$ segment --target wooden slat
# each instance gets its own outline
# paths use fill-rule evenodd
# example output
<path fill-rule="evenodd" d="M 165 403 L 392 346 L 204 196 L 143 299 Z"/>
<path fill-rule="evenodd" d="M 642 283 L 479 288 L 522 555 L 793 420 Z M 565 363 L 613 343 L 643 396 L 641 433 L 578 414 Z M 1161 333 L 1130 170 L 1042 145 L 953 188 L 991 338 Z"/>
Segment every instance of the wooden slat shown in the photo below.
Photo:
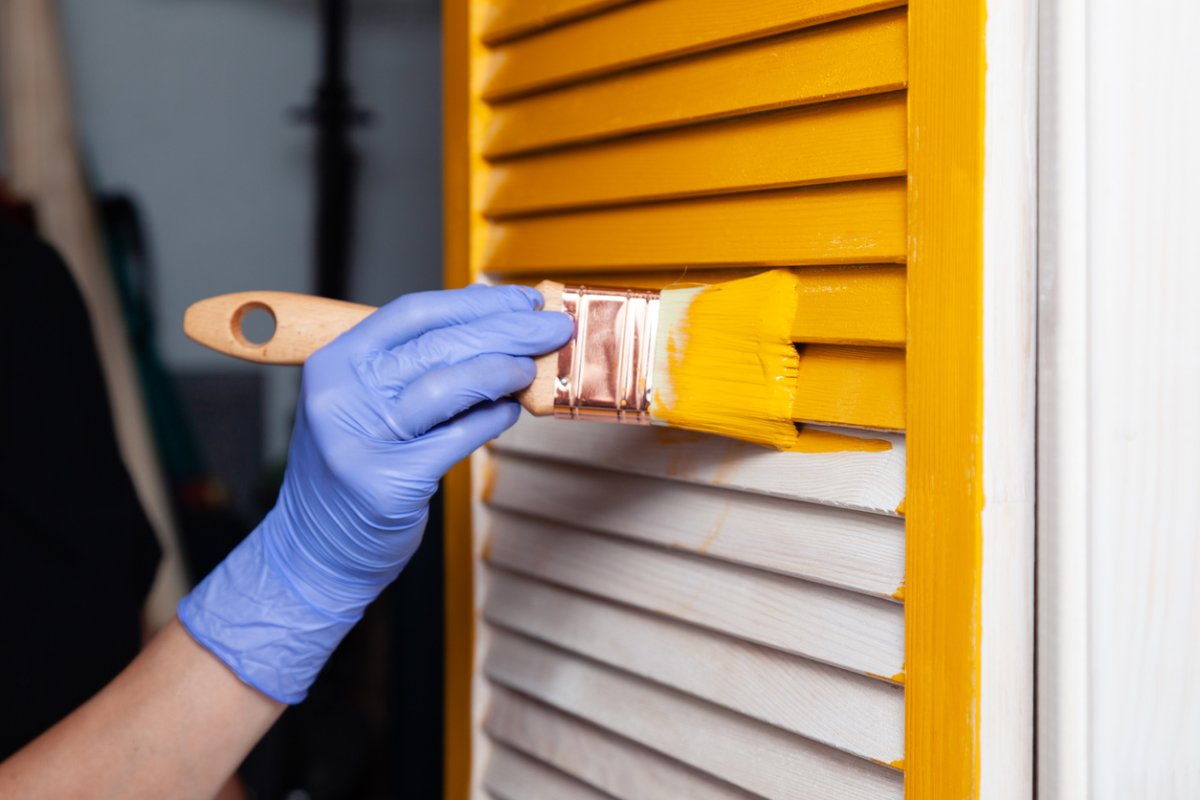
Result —
<path fill-rule="evenodd" d="M 490 169 L 482 201 L 485 215 L 492 217 L 602 205 L 904 175 L 907 131 L 905 96 L 901 91 L 880 96 L 850 100 L 752 116 L 502 162 Z"/>
<path fill-rule="evenodd" d="M 764 110 L 904 88 L 907 74 L 906 9 L 886 11 L 713 52 L 700 57 L 676 61 L 494 106 L 490 115 L 481 147 L 488 158 Z"/>
<path fill-rule="evenodd" d="M 866 674 L 890 678 L 903 671 L 903 608 L 895 603 L 707 559 L 566 528 L 535 519 L 492 509 L 487 559 L 495 565 L 740 638 Z"/>
<path fill-rule="evenodd" d="M 742 0 L 734 4 L 724 0 L 653 0 L 621 7 L 579 23 L 566 25 L 497 48 L 487 59 L 482 80 L 484 100 L 491 101 L 623 69 L 813 25 L 901 4 L 892 0 Z"/>
<path fill-rule="evenodd" d="M 840 800 L 844 798 L 879 800 L 902 797 L 901 774 L 731 712 L 628 675 L 498 630 L 484 667 L 488 676 L 493 680 L 725 780 L 762 796 L 792 800 Z"/>
<path fill-rule="evenodd" d="M 486 234 L 478 237 L 475 259 L 481 270 L 497 274 L 548 271 L 570 272 L 603 269 L 656 269 L 679 266 L 788 266 L 812 264 L 903 263 L 905 259 L 906 196 L 904 179 L 893 178 L 834 185 L 782 190 L 511 220 L 487 226 Z"/>
<path fill-rule="evenodd" d="M 870 514 L 604 470 L 554 464 L 497 452 L 485 499 L 497 508 L 533 514 L 543 519 L 702 554 L 715 558 L 884 597 L 893 597 L 903 582 L 905 553 L 902 520 Z"/>
<path fill-rule="evenodd" d="M 495 684 L 492 688 L 492 699 L 486 720 L 486 729 L 491 736 L 608 794 L 626 800 L 663 800 L 667 798 L 687 798 L 691 800 L 754 800 L 755 796 L 624 738 Z"/>
<path fill-rule="evenodd" d="M 904 347 L 906 335 L 906 276 L 903 266 L 886 265 L 882 266 L 839 266 L 798 268 L 792 271 L 798 276 L 799 296 L 792 332 L 793 340 L 799 342 L 875 346 Z M 541 273 L 521 278 L 520 282 L 534 283 L 546 278 L 566 283 L 645 288 L 678 288 L 723 282 L 756 274 L 755 270 L 735 269 L 694 270 L 684 268 L 665 272 L 607 272 L 567 274 Z"/>
<path fill-rule="evenodd" d="M 488 44 L 493 44 L 516 37 L 629 2 L 631 0 L 492 0 L 485 5 L 481 39 Z"/>
<path fill-rule="evenodd" d="M 798 373 L 798 389 L 793 409 L 794 418 L 799 421 L 899 430 L 905 426 L 906 387 L 905 352 L 897 349 L 844 347 L 825 345 L 806 345 L 801 349 Z"/>
<path fill-rule="evenodd" d="M 483 613 L 489 622 L 517 632 L 859 756 L 888 764 L 903 759 L 904 711 L 903 690 L 897 686 L 683 624 L 498 571 L 492 571 Z M 796 608 L 793 613 L 804 614 L 806 609 Z"/>
<path fill-rule="evenodd" d="M 614 800 L 611 796 L 598 791 L 575 779 L 539 761 L 503 745 L 497 745 L 492 748 L 484 773 L 483 782 L 488 791 L 498 800 Z"/>
<path fill-rule="evenodd" d="M 497 449 L 561 462 L 588 465 L 596 464 L 629 473 L 718 486 L 753 493 L 892 514 L 905 496 L 905 437 L 879 433 L 878 438 L 893 445 L 890 449 L 876 452 L 850 450 L 803 453 L 781 453 L 729 439 L 672 429 L 536 418 L 526 415 L 493 445 Z M 806 428 L 800 437 L 832 435 L 826 430 Z"/>

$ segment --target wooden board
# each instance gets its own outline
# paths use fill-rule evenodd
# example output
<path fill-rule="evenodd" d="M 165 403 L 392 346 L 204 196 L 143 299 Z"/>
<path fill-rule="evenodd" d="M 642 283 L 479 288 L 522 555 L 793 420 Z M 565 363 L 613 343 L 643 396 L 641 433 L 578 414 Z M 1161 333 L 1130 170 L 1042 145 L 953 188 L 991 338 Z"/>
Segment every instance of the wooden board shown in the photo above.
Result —
<path fill-rule="evenodd" d="M 492 703 L 486 720 L 486 730 L 492 737 L 600 790 L 621 800 L 662 800 L 666 798 L 687 798 L 691 800 L 754 800 L 755 796 L 622 737 L 497 685 L 492 691 Z"/>
<path fill-rule="evenodd" d="M 788 266 L 812 264 L 904 263 L 906 256 L 906 196 L 904 179 L 885 179 L 836 185 L 772 191 L 506 221 L 490 225 L 478 241 L 474 259 L 480 270 L 501 276 L 552 270 L 563 273 L 601 269 L 656 269 L 679 266 Z"/>
<path fill-rule="evenodd" d="M 493 0 L 486 5 L 482 25 L 482 40 L 490 44 L 528 34 L 537 30 L 565 22 L 625 3 L 631 0 Z"/>
<path fill-rule="evenodd" d="M 491 526 L 487 542 L 487 561 L 494 565 L 750 641 L 873 676 L 892 678 L 904 671 L 903 608 L 896 603 L 740 567 L 697 556 L 560 527 L 534 519 L 492 509 L 489 514 Z"/>
<path fill-rule="evenodd" d="M 488 102 L 611 72 L 830 21 L 901 4 L 892 0 L 745 0 L 733 5 L 724 0 L 656 0 L 619 7 L 580 23 L 562 26 L 497 48 L 487 58 L 482 77 L 482 96 Z"/>
<path fill-rule="evenodd" d="M 753 493 L 894 515 L 905 496 L 905 437 L 892 434 L 870 434 L 892 445 L 890 449 L 877 452 L 847 450 L 827 452 L 781 453 L 729 439 L 672 429 L 544 419 L 523 415 L 516 425 L 493 444 L 495 449 L 549 460 L 553 463 L 603 464 L 605 468 L 629 473 L 722 487 Z M 815 433 L 829 433 L 829 429 L 810 428 Z"/>
<path fill-rule="evenodd" d="M 501 104 L 491 109 L 482 143 L 483 153 L 489 158 L 777 108 L 901 89 L 907 79 L 906 12 L 901 9 L 881 12 L 666 63 Z"/>
<path fill-rule="evenodd" d="M 904 531 L 900 519 L 680 482 L 522 458 L 506 452 L 497 452 L 485 499 L 495 507 L 516 512 L 525 512 L 546 520 L 687 551 L 748 566 L 888 598 L 899 592 L 904 576 Z"/>
<path fill-rule="evenodd" d="M 838 800 L 842 798 L 881 800 L 903 797 L 901 773 L 886 767 L 878 766 L 703 702 L 514 635 L 496 631 L 484 668 L 490 679 L 560 709 L 764 797 L 804 800 Z"/>
<path fill-rule="evenodd" d="M 884 348 L 859 348 L 824 345 L 808 345 L 801 348 L 797 380 L 798 388 L 793 410 L 794 419 L 798 421 L 899 430 L 905 427 L 907 389 L 904 351 Z"/>
<path fill-rule="evenodd" d="M 490 623 L 586 657 L 853 754 L 886 764 L 903 759 L 903 690 L 897 686 L 663 618 L 499 571 L 491 573 L 483 614 Z"/>
<path fill-rule="evenodd" d="M 481 197 L 484 215 L 493 217 L 614 204 L 903 175 L 905 170 L 906 109 L 904 92 L 895 92 L 875 97 L 841 101 L 674 130 L 501 162 L 488 170 L 488 180 Z"/>
<path fill-rule="evenodd" d="M 483 780 L 484 785 L 490 794 L 498 800 L 613 800 L 610 796 L 595 790 L 575 779 L 537 760 L 502 745 L 492 746 Z"/>

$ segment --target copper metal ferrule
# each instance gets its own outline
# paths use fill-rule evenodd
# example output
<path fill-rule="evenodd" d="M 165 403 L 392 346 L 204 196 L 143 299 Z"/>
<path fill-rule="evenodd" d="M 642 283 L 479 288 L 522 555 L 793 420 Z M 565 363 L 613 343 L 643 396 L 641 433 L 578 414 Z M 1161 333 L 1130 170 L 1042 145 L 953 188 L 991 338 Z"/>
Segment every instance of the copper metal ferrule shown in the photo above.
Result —
<path fill-rule="evenodd" d="M 575 338 L 558 352 L 558 373 L 555 388 L 554 412 L 556 417 L 598 420 L 634 424 L 650 424 L 650 409 L 660 293 L 652 290 L 616 289 L 566 285 L 562 296 L 563 310 L 575 317 L 577 329 Z"/>

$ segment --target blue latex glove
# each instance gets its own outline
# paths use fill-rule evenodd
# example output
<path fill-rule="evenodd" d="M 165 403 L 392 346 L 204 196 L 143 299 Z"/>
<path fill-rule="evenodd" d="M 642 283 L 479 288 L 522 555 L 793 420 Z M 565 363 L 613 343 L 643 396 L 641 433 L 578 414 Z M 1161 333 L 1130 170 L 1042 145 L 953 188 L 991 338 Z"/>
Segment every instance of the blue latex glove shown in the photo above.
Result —
<path fill-rule="evenodd" d="M 313 355 L 306 362 L 286 473 L 277 503 L 259 526 L 178 606 L 179 617 L 194 638 L 229 666 L 243 681 L 286 704 L 299 702 L 340 640 L 361 617 L 366 606 L 398 575 L 419 545 L 428 514 L 428 503 L 445 471 L 512 425 L 521 409 L 506 396 L 528 385 L 536 374 L 531 357 L 559 348 L 573 335 L 573 321 L 564 313 L 536 311 L 543 299 L 531 287 L 472 287 L 462 290 L 407 295 L 390 303 Z"/>

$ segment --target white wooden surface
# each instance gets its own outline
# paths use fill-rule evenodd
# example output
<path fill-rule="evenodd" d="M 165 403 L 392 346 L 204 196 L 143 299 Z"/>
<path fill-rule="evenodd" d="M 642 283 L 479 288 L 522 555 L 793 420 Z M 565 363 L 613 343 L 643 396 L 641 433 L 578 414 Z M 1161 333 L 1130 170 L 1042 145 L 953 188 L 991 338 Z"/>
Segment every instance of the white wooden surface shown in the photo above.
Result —
<path fill-rule="evenodd" d="M 491 679 L 569 713 L 586 718 L 600 726 L 765 797 L 835 800 L 842 798 L 900 798 L 904 791 L 900 772 L 878 766 L 684 695 L 532 641 L 494 631 L 485 670 Z"/>
<path fill-rule="evenodd" d="M 904 759 L 904 701 L 903 688 L 664 618 L 498 571 L 490 576 L 484 615 L 489 622 L 656 682 L 848 752 L 885 764 Z"/>
<path fill-rule="evenodd" d="M 492 526 L 487 558 L 491 563 L 554 583 L 716 630 L 733 636 L 870 675 L 890 677 L 903 671 L 903 608 L 897 603 L 871 598 L 802 581 L 736 567 L 705 558 L 558 527 L 537 520 L 491 510 Z"/>
<path fill-rule="evenodd" d="M 494 444 L 495 449 L 575 464 L 602 464 L 607 468 L 637 475 L 647 475 L 805 501 L 893 515 L 904 498 L 905 449 L 903 436 L 825 428 L 839 433 L 892 441 L 892 450 L 878 452 L 782 453 L 734 440 L 666 428 L 541 419 L 526 416 Z"/>
<path fill-rule="evenodd" d="M 494 747 L 484 774 L 484 784 L 491 795 L 499 800 L 612 800 L 609 796 L 592 788 L 573 778 L 519 752 L 501 745 Z"/>
<path fill-rule="evenodd" d="M 1089 720 L 1088 565 L 1089 514 L 1087 480 L 1089 458 L 1087 353 L 1088 315 L 1087 201 L 1086 0 L 1042 0 L 1039 36 L 1039 236 L 1037 536 L 1037 793 L 1046 800 L 1072 800 L 1090 797 L 1088 761 Z"/>
<path fill-rule="evenodd" d="M 979 793 L 984 800 L 1033 797 L 1034 703 L 1034 549 L 1035 343 L 1037 228 L 1037 0 L 992 0 L 987 7 L 986 50 L 983 318 L 983 465 L 980 717 Z"/>
<path fill-rule="evenodd" d="M 1043 285 L 1049 312 L 1072 327 L 1042 343 L 1063 371 L 1042 387 L 1043 408 L 1061 408 L 1068 399 L 1085 397 L 1070 413 L 1083 417 L 1088 447 L 1082 468 L 1067 473 L 1062 466 L 1077 462 L 1078 429 L 1048 416 L 1040 428 L 1042 464 L 1051 465 L 1040 490 L 1056 516 L 1042 519 L 1043 585 L 1061 573 L 1068 579 L 1043 614 L 1042 669 L 1061 683 L 1072 678 L 1063 668 L 1080 666 L 1073 648 L 1085 646 L 1086 711 L 1078 710 L 1079 697 L 1041 705 L 1040 738 L 1054 749 L 1041 751 L 1042 798 L 1190 798 L 1200 796 L 1200 695 L 1195 678 L 1200 667 L 1200 500 L 1200 315 L 1195 310 L 1200 287 L 1194 232 L 1200 216 L 1200 154 L 1194 142 L 1200 125 L 1193 82 L 1200 71 L 1200 5 L 1151 0 L 1138 4 L 1056 4 L 1058 29 L 1069 23 L 1084 29 L 1083 48 L 1058 53 L 1076 60 L 1065 68 L 1082 72 L 1082 103 L 1078 93 L 1079 73 L 1068 74 L 1056 119 L 1081 107 L 1086 117 L 1085 141 L 1062 142 L 1057 130 L 1052 140 L 1084 150 L 1082 176 L 1067 171 L 1043 223 L 1054 226 L 1062 258 Z M 1054 519 L 1082 504 L 1087 548 L 1081 554 L 1077 538 L 1058 539 Z M 1085 593 L 1087 631 L 1080 637 L 1069 629 L 1080 622 L 1081 593 Z M 1074 336 L 1082 318 L 1087 347 L 1079 355 Z M 1086 263 L 1086 291 L 1076 289 L 1078 264 Z M 1084 580 L 1066 559 L 1083 557 Z"/>
<path fill-rule="evenodd" d="M 548 470 L 545 461 L 520 458 L 498 451 L 488 500 L 497 508 L 530 513 L 553 522 L 631 538 L 775 572 L 891 598 L 901 587 L 904 575 L 904 520 L 700 485 L 635 476 L 609 470 L 562 464 Z"/>
<path fill-rule="evenodd" d="M 493 703 L 486 725 L 488 733 L 508 746 L 522 751 L 610 795 L 628 800 L 662 800 L 666 798 L 687 798 L 691 800 L 752 800 L 755 796 L 624 738 L 497 685 L 493 690 Z"/>

